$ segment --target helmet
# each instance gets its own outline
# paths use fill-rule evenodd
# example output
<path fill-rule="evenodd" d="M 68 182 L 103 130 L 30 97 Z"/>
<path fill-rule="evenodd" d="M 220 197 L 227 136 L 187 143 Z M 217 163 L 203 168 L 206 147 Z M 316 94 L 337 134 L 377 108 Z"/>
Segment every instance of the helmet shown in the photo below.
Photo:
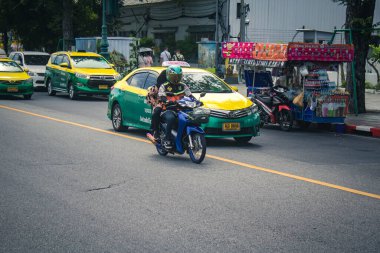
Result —
<path fill-rule="evenodd" d="M 168 81 L 172 84 L 177 84 L 181 81 L 182 77 L 182 68 L 180 66 L 176 65 L 171 65 L 167 68 L 166 73 L 166 77 Z"/>

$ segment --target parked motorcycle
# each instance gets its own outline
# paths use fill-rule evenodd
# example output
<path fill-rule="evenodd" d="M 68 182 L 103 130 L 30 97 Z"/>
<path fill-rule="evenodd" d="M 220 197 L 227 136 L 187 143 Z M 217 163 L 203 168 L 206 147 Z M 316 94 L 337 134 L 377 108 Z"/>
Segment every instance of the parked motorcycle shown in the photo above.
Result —
<path fill-rule="evenodd" d="M 280 86 L 274 86 L 264 93 L 260 94 L 254 93 L 250 94 L 250 99 L 258 106 L 260 117 L 261 127 L 265 124 L 279 124 L 281 130 L 288 131 L 292 129 L 293 123 L 293 115 L 290 106 L 291 102 L 284 93 L 288 90 L 286 87 Z"/>
<path fill-rule="evenodd" d="M 166 138 L 165 133 L 166 127 L 166 123 L 162 122 L 160 123 L 159 132 L 159 139 L 155 144 L 157 151 L 160 155 L 165 156 L 169 153 L 176 154 L 183 154 L 187 152 L 193 162 L 199 164 L 204 160 L 206 153 L 206 147 L 205 132 L 199 127 L 203 123 L 207 123 L 210 116 L 210 109 L 202 107 L 202 103 L 199 101 L 189 97 L 184 97 L 171 106 L 166 109 L 176 111 L 178 121 L 177 126 L 172 129 L 172 136 L 174 140 L 173 148 L 167 150 L 163 144 Z M 205 95 L 206 94 L 202 94 L 201 97 Z"/>

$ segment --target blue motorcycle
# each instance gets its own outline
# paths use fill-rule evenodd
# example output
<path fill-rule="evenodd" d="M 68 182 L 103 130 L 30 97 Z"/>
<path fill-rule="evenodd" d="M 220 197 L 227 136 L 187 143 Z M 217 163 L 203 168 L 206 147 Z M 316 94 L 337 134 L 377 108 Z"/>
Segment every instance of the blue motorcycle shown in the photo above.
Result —
<path fill-rule="evenodd" d="M 155 144 L 157 151 L 160 155 L 165 156 L 169 153 L 174 154 L 176 153 L 181 155 L 187 152 L 193 162 L 199 164 L 204 160 L 206 153 L 206 147 L 205 132 L 199 127 L 203 123 L 207 123 L 210 116 L 210 109 L 202 107 L 202 103 L 194 98 L 188 97 L 184 97 L 171 106 L 166 108 L 175 112 L 177 116 L 177 127 L 173 127 L 171 133 L 174 140 L 173 148 L 169 149 L 166 149 L 162 142 L 166 139 L 165 133 L 166 127 L 166 123 L 160 122 L 159 139 Z M 201 97 L 205 95 L 201 93 Z"/>

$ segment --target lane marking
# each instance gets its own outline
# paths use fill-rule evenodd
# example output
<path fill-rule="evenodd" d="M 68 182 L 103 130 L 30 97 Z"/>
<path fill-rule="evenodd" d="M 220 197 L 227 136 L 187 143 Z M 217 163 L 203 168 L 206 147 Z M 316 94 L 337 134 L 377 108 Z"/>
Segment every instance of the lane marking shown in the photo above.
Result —
<path fill-rule="evenodd" d="M 312 179 L 283 172 L 258 166 L 221 157 L 207 154 L 206 157 L 212 159 L 230 164 L 237 165 L 241 167 L 253 169 L 286 177 L 318 185 L 335 189 L 355 194 L 377 199 L 380 199 L 380 195 L 350 188 L 321 181 Z M 0 105 L 0 109 L 1 108 L 22 113 L 33 116 L 50 120 L 91 130 L 103 133 L 121 137 L 138 141 L 146 143 L 151 144 L 151 142 L 145 139 L 131 136 L 107 130 L 105 130 L 73 122 L 59 119 L 18 109 L 6 106 Z"/>

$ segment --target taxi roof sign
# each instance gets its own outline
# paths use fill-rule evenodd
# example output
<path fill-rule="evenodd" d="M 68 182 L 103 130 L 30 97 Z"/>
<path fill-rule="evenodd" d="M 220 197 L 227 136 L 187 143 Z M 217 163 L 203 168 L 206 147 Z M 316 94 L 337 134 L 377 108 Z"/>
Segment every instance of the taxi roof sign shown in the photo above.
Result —
<path fill-rule="evenodd" d="M 164 67 L 167 67 L 171 65 L 177 65 L 183 67 L 190 67 L 190 64 L 184 61 L 166 61 L 162 63 L 163 68 Z"/>

